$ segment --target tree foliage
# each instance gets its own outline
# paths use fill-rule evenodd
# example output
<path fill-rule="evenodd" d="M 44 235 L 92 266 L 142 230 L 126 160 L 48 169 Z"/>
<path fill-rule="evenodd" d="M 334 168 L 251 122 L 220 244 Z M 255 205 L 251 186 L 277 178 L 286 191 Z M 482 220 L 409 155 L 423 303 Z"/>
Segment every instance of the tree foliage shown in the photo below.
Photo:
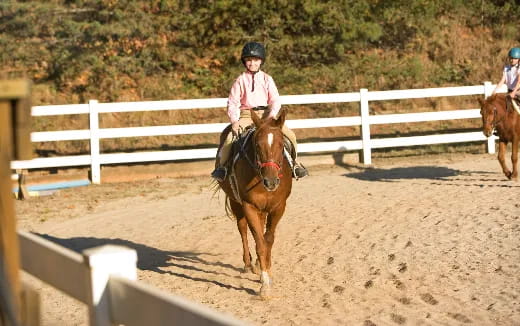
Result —
<path fill-rule="evenodd" d="M 90 97 L 106 101 L 226 96 L 231 82 L 240 71 L 239 54 L 243 43 L 253 40 L 263 42 L 269 51 L 265 69 L 273 75 L 283 93 L 351 91 L 363 87 L 374 89 L 388 89 L 480 83 L 492 77 L 508 48 L 520 43 L 520 34 L 514 19 L 520 1 L 508 0 L 483 1 L 471 0 L 335 0 L 251 0 L 246 2 L 235 0 L 54 0 L 45 2 L 28 0 L 0 2 L 0 77 L 27 76 L 44 89 L 52 89 L 52 94 L 60 94 L 63 101 L 84 101 Z M 56 99 L 41 95 L 40 102 L 56 103 Z"/>

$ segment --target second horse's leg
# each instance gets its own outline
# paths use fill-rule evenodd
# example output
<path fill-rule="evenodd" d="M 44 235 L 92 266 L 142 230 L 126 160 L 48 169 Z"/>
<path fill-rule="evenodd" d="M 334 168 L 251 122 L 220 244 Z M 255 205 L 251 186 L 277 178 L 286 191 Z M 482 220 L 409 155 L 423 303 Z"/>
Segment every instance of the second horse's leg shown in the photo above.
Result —
<path fill-rule="evenodd" d="M 512 172 L 511 179 L 518 181 L 518 172 L 517 168 L 518 158 L 518 145 L 519 143 L 518 138 L 515 138 L 512 142 L 512 154 L 511 158 L 512 162 Z"/>
<path fill-rule="evenodd" d="M 505 155 L 507 147 L 507 142 L 503 141 L 500 141 L 499 143 L 498 160 L 501 166 L 503 172 L 505 176 L 509 179 L 511 179 L 512 172 L 511 174 L 511 172 L 508 168 L 505 161 Z"/>

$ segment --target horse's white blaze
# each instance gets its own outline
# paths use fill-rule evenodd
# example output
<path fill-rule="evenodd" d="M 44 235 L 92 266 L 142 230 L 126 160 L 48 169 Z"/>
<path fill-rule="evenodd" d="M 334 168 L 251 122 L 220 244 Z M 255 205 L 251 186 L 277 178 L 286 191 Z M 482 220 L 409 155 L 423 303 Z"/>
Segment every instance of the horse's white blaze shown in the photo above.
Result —
<path fill-rule="evenodd" d="M 267 136 L 268 140 L 268 143 L 270 147 L 272 146 L 274 138 L 274 135 L 271 133 L 270 132 Z"/>

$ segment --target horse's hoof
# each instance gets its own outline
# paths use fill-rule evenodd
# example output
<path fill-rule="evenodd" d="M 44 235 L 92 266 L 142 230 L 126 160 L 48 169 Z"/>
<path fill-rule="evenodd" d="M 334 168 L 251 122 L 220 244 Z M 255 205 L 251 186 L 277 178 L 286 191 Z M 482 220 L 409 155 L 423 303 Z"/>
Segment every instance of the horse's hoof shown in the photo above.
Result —
<path fill-rule="evenodd" d="M 242 273 L 246 274 L 251 272 L 252 273 L 253 273 L 253 269 L 251 265 L 247 266 L 243 266 L 245 267 L 243 268 Z"/>
<path fill-rule="evenodd" d="M 262 300 L 269 300 L 271 297 L 271 286 L 265 284 L 261 287 L 259 295 Z"/>

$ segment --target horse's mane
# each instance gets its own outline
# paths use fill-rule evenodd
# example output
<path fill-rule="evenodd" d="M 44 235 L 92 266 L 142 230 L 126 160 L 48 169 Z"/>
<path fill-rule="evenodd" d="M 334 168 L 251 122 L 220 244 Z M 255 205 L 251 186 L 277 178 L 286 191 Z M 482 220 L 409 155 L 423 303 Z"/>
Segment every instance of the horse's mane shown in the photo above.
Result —
<path fill-rule="evenodd" d="M 496 93 L 492 95 L 487 98 L 487 101 L 491 102 L 497 100 L 504 100 L 504 102 L 506 98 L 506 94 L 502 94 Z"/>
<path fill-rule="evenodd" d="M 490 104 L 494 103 L 501 109 L 507 110 L 507 107 L 506 94 L 500 94 L 496 93 L 486 98 L 485 100 L 481 101 L 481 105 Z"/>
<path fill-rule="evenodd" d="M 261 120 L 262 122 L 260 126 L 256 129 L 258 130 L 266 128 L 277 128 L 282 129 L 277 126 L 273 126 L 276 119 L 272 117 L 269 117 Z"/>

